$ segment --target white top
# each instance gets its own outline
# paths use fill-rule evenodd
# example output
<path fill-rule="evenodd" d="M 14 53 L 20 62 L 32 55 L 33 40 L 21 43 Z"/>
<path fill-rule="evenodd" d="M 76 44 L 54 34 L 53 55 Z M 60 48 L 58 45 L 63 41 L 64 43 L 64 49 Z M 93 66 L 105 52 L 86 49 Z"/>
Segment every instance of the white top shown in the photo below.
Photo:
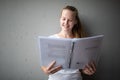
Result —
<path fill-rule="evenodd" d="M 79 69 L 61 69 L 61 70 L 53 74 L 49 75 L 49 76 L 48 80 L 82 80 L 82 77 L 80 72 Z M 56 38 L 60 38 L 60 37 L 56 35 L 53 35 L 49 37 Z"/>

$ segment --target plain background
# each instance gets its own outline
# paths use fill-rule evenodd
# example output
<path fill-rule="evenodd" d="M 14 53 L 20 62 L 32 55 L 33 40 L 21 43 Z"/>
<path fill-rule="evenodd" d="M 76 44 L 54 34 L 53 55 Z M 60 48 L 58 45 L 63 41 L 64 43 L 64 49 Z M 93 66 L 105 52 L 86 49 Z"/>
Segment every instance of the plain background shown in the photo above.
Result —
<path fill-rule="evenodd" d="M 120 53 L 120 27 L 120 1 L 118 0 L 0 0 L 0 80 L 47 80 L 47 75 L 46 75 L 41 71 L 39 61 L 39 52 L 38 47 L 37 36 L 47 36 L 59 32 L 60 29 L 59 24 L 59 20 L 62 8 L 67 5 L 71 5 L 76 7 L 79 11 L 79 15 L 82 23 L 83 24 L 85 29 L 92 35 L 103 34 L 104 38 L 102 48 L 101 56 L 100 60 L 99 65 L 97 68 L 96 79 L 99 80 L 119 80 L 120 62 L 119 63 Z"/>

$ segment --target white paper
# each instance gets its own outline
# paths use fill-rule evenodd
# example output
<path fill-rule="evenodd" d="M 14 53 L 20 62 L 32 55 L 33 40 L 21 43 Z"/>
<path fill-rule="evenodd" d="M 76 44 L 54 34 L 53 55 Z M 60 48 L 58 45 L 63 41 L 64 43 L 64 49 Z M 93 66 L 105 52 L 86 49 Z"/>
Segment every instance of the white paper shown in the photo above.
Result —
<path fill-rule="evenodd" d="M 40 62 L 41 66 L 46 66 L 50 64 L 50 61 L 51 63 L 54 59 L 56 61 L 56 65 L 54 66 L 61 65 L 62 65 L 63 68 L 72 68 L 76 69 L 77 68 L 81 69 L 87 64 L 91 61 L 95 61 L 96 65 L 97 64 L 100 52 L 101 44 L 103 37 L 103 35 L 100 35 L 96 36 L 83 38 L 69 39 L 54 38 L 44 37 L 40 37 L 38 38 L 39 42 L 40 54 Z"/>
<path fill-rule="evenodd" d="M 100 36 L 86 37 L 88 38 L 77 39 L 73 41 L 74 43 L 74 47 L 71 63 L 71 68 L 80 68 L 80 69 L 84 68 L 84 66 L 90 62 L 95 61 L 93 62 L 97 65 L 100 53 L 102 38 L 103 40 L 103 35 L 98 35 Z"/>
<path fill-rule="evenodd" d="M 65 40 L 64 38 L 64 40 L 53 38 L 43 37 L 39 37 L 40 44 L 39 42 L 40 48 L 40 62 L 42 63 L 39 63 L 43 66 L 45 66 L 50 65 L 48 64 L 54 60 L 56 61 L 56 65 L 54 66 L 61 65 L 62 65 L 63 68 L 68 68 L 69 66 L 68 62 L 69 60 L 70 54 L 70 50 L 72 46 L 71 45 L 71 41 L 69 40 Z"/>

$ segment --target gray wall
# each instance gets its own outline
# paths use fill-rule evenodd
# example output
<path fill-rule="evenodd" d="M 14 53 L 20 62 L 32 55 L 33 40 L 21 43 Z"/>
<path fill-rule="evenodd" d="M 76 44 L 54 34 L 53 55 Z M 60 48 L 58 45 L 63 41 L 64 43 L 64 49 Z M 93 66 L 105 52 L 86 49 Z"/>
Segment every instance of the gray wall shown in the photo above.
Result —
<path fill-rule="evenodd" d="M 85 29 L 92 35 L 102 34 L 106 35 L 104 37 L 102 49 L 101 57 L 97 71 L 96 76 L 97 80 L 119 80 L 118 78 L 118 74 L 120 70 L 120 65 L 119 61 L 120 55 L 120 35 L 119 37 L 120 31 L 119 32 L 120 22 L 120 1 L 114 0 L 109 0 L 104 1 L 100 0 L 0 0 L 0 80 L 47 80 L 47 75 L 44 75 L 40 68 L 39 61 L 39 54 L 37 40 L 37 36 L 47 36 L 55 33 L 59 31 L 59 19 L 61 10 L 64 6 L 68 4 L 71 5 L 76 6 L 80 12 L 80 17 L 82 22 L 85 27 Z"/>

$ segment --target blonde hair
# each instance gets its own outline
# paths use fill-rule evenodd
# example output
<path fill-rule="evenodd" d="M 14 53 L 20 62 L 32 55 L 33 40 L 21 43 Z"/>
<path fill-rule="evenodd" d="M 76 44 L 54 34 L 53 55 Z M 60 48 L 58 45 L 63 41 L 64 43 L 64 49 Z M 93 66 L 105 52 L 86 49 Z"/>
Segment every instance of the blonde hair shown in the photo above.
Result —
<path fill-rule="evenodd" d="M 75 7 L 67 5 L 67 6 L 62 9 L 64 10 L 65 9 L 75 12 L 76 16 L 75 19 L 76 17 L 77 23 L 78 24 L 75 24 L 72 30 L 72 34 L 73 34 L 75 38 L 80 38 L 88 36 L 87 35 L 83 28 L 82 24 L 81 24 L 79 16 L 78 11 Z"/>

